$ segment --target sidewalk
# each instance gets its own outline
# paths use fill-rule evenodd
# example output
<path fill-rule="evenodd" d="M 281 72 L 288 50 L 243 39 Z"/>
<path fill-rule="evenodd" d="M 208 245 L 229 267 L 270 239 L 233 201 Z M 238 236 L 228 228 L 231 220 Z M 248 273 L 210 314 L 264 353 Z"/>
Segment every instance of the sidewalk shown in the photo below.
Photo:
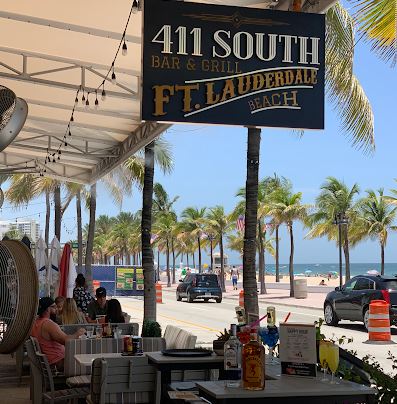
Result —
<path fill-rule="evenodd" d="M 294 307 L 305 308 L 318 309 L 322 310 L 325 298 L 327 293 L 310 292 L 310 287 L 308 287 L 308 294 L 306 299 L 296 299 L 289 296 L 289 289 L 273 289 L 267 288 L 267 293 L 258 297 L 260 303 L 283 305 Z M 227 285 L 225 294 L 223 292 L 223 299 L 234 300 L 238 306 L 239 297 L 239 293 L 241 289 L 233 291 L 232 286 Z M 166 283 L 162 282 L 162 287 L 163 291 L 175 293 L 177 284 L 172 285 L 171 287 L 167 287 Z"/>

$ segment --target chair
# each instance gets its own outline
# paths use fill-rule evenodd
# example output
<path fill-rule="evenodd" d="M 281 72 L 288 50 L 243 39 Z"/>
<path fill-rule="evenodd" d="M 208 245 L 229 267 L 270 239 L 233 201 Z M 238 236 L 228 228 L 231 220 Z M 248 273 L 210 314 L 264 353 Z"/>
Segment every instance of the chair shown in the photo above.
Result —
<path fill-rule="evenodd" d="M 52 404 L 65 401 L 73 400 L 81 398 L 85 398 L 89 393 L 89 389 L 85 387 L 81 388 L 74 388 L 58 390 L 55 390 L 53 377 L 51 369 L 46 355 L 36 352 L 36 356 L 38 360 L 40 365 L 41 373 L 44 384 L 44 391 L 42 396 L 44 403 L 48 402 Z"/>
<path fill-rule="evenodd" d="M 43 380 L 41 374 L 41 368 L 39 360 L 36 356 L 36 352 L 42 353 L 41 352 L 37 339 L 32 337 L 25 341 L 25 345 L 27 353 L 30 363 L 30 374 L 31 378 L 30 383 L 30 399 L 35 403 L 42 403 L 42 390 Z"/>
<path fill-rule="evenodd" d="M 95 359 L 92 366 L 92 378 L 90 396 L 87 398 L 87 402 L 93 404 L 138 403 L 155 403 L 155 386 L 156 375 L 155 368 L 149 364 L 146 356 L 141 357 L 103 358 Z"/>

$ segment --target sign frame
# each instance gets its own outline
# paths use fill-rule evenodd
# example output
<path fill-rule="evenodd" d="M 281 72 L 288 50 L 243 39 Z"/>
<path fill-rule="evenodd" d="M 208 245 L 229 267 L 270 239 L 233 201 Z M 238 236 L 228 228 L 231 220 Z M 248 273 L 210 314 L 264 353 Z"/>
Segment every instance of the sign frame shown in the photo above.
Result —
<path fill-rule="evenodd" d="M 325 16 L 321 14 L 302 13 L 175 1 L 145 0 L 143 13 L 142 86 L 141 120 L 179 123 L 215 124 L 263 127 L 279 127 L 301 129 L 324 129 L 325 38 Z"/>

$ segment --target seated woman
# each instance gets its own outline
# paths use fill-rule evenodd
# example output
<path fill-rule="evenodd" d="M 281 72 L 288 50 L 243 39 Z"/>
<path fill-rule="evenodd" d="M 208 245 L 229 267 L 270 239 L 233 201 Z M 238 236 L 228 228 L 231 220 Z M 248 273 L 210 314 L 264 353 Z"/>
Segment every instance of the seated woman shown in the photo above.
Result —
<path fill-rule="evenodd" d="M 61 316 L 60 315 L 61 319 L 63 325 L 72 324 L 82 324 L 86 323 L 86 320 L 84 315 L 82 312 L 78 311 L 76 303 L 74 299 L 72 298 L 67 298 L 63 306 L 63 308 Z"/>
<path fill-rule="evenodd" d="M 106 323 L 125 323 L 125 319 L 123 314 L 122 311 L 120 303 L 117 299 L 110 299 L 107 303 L 107 314 L 105 320 Z"/>

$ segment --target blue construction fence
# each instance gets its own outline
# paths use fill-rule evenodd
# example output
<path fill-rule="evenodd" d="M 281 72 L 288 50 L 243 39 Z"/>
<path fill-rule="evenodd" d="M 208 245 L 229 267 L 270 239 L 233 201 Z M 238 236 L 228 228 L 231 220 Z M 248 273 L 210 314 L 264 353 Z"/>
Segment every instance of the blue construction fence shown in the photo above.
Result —
<path fill-rule="evenodd" d="M 141 266 L 131 265 L 127 266 L 121 265 L 93 265 L 92 269 L 94 285 L 96 287 L 100 286 L 106 288 L 108 296 L 144 296 L 144 285 L 143 270 Z M 83 273 L 86 271 L 83 265 Z"/>

